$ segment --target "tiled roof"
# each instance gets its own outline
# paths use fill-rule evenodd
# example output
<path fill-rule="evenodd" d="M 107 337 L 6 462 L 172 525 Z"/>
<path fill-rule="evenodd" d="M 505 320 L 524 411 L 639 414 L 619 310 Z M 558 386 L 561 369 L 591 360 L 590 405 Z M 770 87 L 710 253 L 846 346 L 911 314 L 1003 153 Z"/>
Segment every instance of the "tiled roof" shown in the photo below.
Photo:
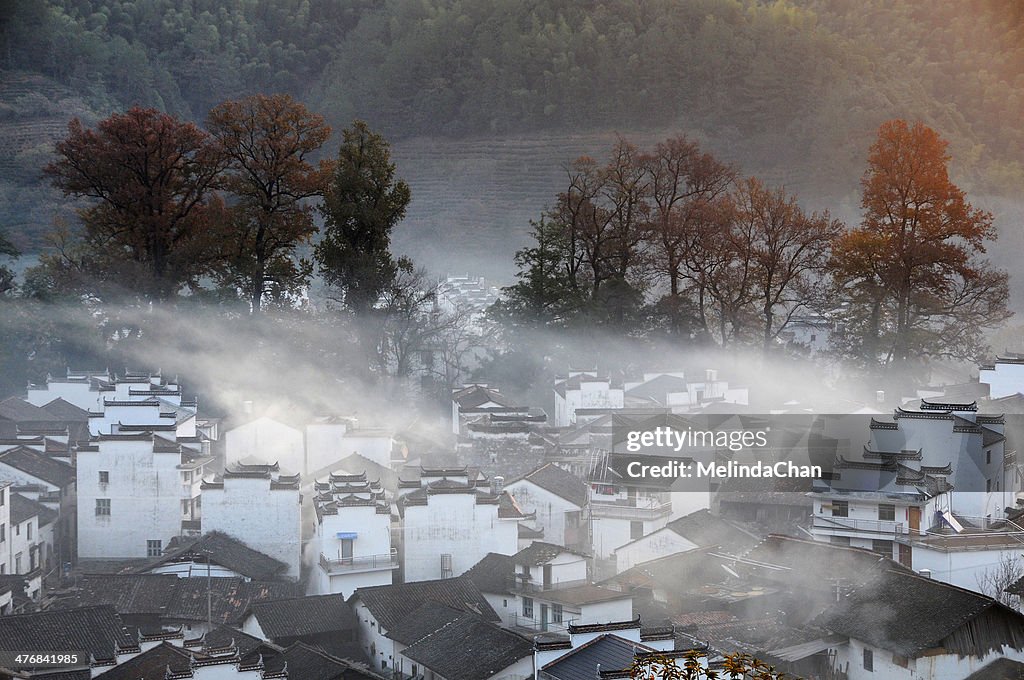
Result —
<path fill-rule="evenodd" d="M 43 640 L 48 648 L 87 651 L 98 659 L 113 659 L 117 650 L 138 649 L 137 641 L 128 633 L 114 609 L 110 605 L 62 610 L 51 610 L 28 614 L 0 616 L 0 638 L 7 649 L 37 649 Z"/>
<path fill-rule="evenodd" d="M 752 562 L 773 565 L 782 569 L 762 569 L 751 567 L 742 570 L 773 581 L 779 581 L 804 588 L 813 587 L 817 588 L 824 587 L 830 588 L 837 578 L 851 585 L 862 583 L 883 571 L 894 569 L 906 569 L 891 559 L 868 550 L 773 534 L 742 556 Z"/>
<path fill-rule="evenodd" d="M 165 641 L 151 649 L 128 660 L 95 677 L 105 680 L 164 680 L 168 671 L 173 674 L 182 674 L 186 677 L 192 677 L 189 673 L 191 666 L 192 654 L 187 650 Z"/>
<path fill-rule="evenodd" d="M 86 421 L 88 417 L 89 412 L 59 397 L 41 407 L 55 419 L 63 420 Z"/>
<path fill-rule="evenodd" d="M 78 592 L 72 595 L 67 602 L 80 606 L 111 605 L 120 615 L 163 615 L 167 610 L 180 579 L 176 575 L 162 574 L 89 574 L 82 577 L 77 586 Z"/>
<path fill-rule="evenodd" d="M 28 498 L 18 493 L 13 493 L 10 497 L 11 502 L 10 515 L 10 520 L 12 525 L 21 523 L 33 517 L 38 517 L 38 521 L 37 526 L 41 527 L 53 523 L 57 519 L 58 513 L 43 504 Z"/>
<path fill-rule="evenodd" d="M 434 602 L 426 602 L 415 610 L 404 620 L 387 632 L 388 638 L 405 645 L 410 645 L 414 643 L 464 614 L 462 611 Z"/>
<path fill-rule="evenodd" d="M 439 603 L 460 610 L 479 614 L 490 621 L 499 621 L 500 619 L 483 596 L 473 581 L 462 576 L 454 578 L 360 588 L 353 593 L 352 598 L 363 602 L 382 628 L 387 631 L 397 626 L 413 612 L 427 602 Z"/>
<path fill-rule="evenodd" d="M 212 531 L 193 541 L 177 546 L 172 545 L 164 555 L 147 566 L 146 570 L 164 564 L 195 559 L 204 563 L 208 553 L 213 562 L 253 580 L 271 580 L 287 569 L 287 565 L 276 559 L 249 547 L 242 541 L 219 531 Z"/>
<path fill-rule="evenodd" d="M 215 577 L 209 580 L 212 605 L 212 614 L 214 623 L 233 625 L 240 624 L 253 604 L 260 601 L 302 596 L 302 584 L 282 582 L 264 582 L 250 581 L 237 577 Z M 168 607 L 165 617 L 175 621 L 205 621 L 207 617 L 207 578 L 181 578 Z"/>
<path fill-rule="evenodd" d="M 738 527 L 730 522 L 710 513 L 707 509 L 702 509 L 669 522 L 665 527 L 701 547 L 719 547 L 729 552 L 736 553 L 749 549 L 759 542 L 759 537 Z"/>
<path fill-rule="evenodd" d="M 636 651 L 654 651 L 646 646 L 609 633 L 595 638 L 541 668 L 545 676 L 559 680 L 593 680 L 598 677 L 598 667 L 603 671 L 621 671 L 631 668 Z"/>
<path fill-rule="evenodd" d="M 521 659 L 532 656 L 533 646 L 531 642 L 475 615 L 464 613 L 400 652 L 405 657 L 426 667 L 445 680 L 484 680 L 502 671 Z"/>
<path fill-rule="evenodd" d="M 554 544 L 541 541 L 533 541 L 530 545 L 524 548 L 514 555 L 513 560 L 515 564 L 523 564 L 531 566 L 538 566 L 549 562 L 560 554 L 566 553 L 584 558 L 590 557 L 584 553 Z"/>
<path fill-rule="evenodd" d="M 0 401 L 0 419 L 8 420 L 18 422 L 50 422 L 60 420 L 44 409 L 34 405 L 20 398 L 13 396 Z"/>
<path fill-rule="evenodd" d="M 492 402 L 499 406 L 508 408 L 513 406 L 513 403 L 502 395 L 496 390 L 477 385 L 469 386 L 453 393 L 453 401 L 457 402 L 461 410 L 473 409 L 478 408 L 487 403 Z"/>
<path fill-rule="evenodd" d="M 482 593 L 501 594 L 508 594 L 515 575 L 515 559 L 511 556 L 491 552 L 463 574 L 464 577 L 473 581 Z"/>
<path fill-rule="evenodd" d="M 218 625 L 201 637 L 201 648 L 205 650 L 226 648 L 232 645 L 239 650 L 240 656 L 245 656 L 254 649 L 267 643 L 261 639 L 224 625 Z"/>
<path fill-rule="evenodd" d="M 568 501 L 581 508 L 586 504 L 588 489 L 586 483 L 574 475 L 552 463 L 547 463 L 524 476 L 522 480 L 530 482 Z"/>
<path fill-rule="evenodd" d="M 356 621 L 351 609 L 342 594 L 330 594 L 260 602 L 252 605 L 251 612 L 256 618 L 262 631 L 270 639 L 292 638 L 323 633 L 349 631 L 355 628 Z"/>
<path fill-rule="evenodd" d="M 860 586 L 829 608 L 816 620 L 816 624 L 835 633 L 853 638 L 907 657 L 915 656 L 924 649 L 943 646 L 943 641 L 961 627 L 990 610 L 999 609 L 1011 614 L 1017 629 L 1016 636 L 1022 638 L 1020 631 L 1024 629 L 1024 617 L 981 594 L 907 572 L 891 570 Z M 1012 642 L 1001 629 L 989 627 L 983 636 L 985 640 L 977 640 L 975 644 L 994 643 L 998 646 Z"/>
<path fill-rule="evenodd" d="M 380 676 L 364 668 L 359 664 L 332 656 L 309 644 L 298 642 L 285 649 L 280 655 L 264 656 L 264 677 L 286 669 L 289 680 L 358 680 L 363 679 L 380 680 Z"/>
<path fill-rule="evenodd" d="M 67 486 L 75 481 L 75 470 L 71 466 L 24 446 L 19 446 L 8 450 L 0 452 L 0 464 L 5 464 L 26 474 L 62 488 Z"/>
<path fill-rule="evenodd" d="M 1024 662 L 1008 659 L 1010 658 L 1002 658 L 994 661 L 968 676 L 963 680 L 1024 680 Z"/>

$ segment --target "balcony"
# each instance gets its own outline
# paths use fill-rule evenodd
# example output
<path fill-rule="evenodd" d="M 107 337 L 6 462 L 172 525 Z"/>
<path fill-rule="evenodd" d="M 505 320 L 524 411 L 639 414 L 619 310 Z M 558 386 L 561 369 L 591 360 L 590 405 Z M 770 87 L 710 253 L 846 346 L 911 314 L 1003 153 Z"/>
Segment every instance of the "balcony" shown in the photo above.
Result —
<path fill-rule="evenodd" d="M 321 553 L 319 561 L 320 568 L 329 575 L 335 575 L 361 572 L 398 569 L 399 565 L 397 550 L 393 550 L 389 553 L 365 556 L 331 559 Z"/>
<path fill-rule="evenodd" d="M 653 499 L 647 502 L 640 500 L 633 502 L 623 500 L 616 502 L 610 502 L 592 501 L 590 505 L 591 517 L 595 519 L 617 519 L 635 521 L 650 521 L 671 515 L 672 509 L 671 502 L 664 503 Z"/>
<path fill-rule="evenodd" d="M 812 529 L 839 533 L 837 535 L 846 535 L 851 533 L 866 534 L 875 534 L 889 538 L 905 535 L 909 532 L 908 527 L 902 522 L 872 519 L 867 519 L 819 515 L 814 515 Z"/>

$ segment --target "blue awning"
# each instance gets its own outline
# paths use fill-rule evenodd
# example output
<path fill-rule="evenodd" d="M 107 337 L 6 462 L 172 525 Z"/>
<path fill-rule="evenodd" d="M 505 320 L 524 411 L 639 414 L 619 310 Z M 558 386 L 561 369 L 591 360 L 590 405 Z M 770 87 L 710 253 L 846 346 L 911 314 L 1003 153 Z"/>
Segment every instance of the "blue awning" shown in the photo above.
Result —
<path fill-rule="evenodd" d="M 335 537 L 340 540 L 352 540 L 356 539 L 358 534 L 355 532 L 338 532 Z"/>

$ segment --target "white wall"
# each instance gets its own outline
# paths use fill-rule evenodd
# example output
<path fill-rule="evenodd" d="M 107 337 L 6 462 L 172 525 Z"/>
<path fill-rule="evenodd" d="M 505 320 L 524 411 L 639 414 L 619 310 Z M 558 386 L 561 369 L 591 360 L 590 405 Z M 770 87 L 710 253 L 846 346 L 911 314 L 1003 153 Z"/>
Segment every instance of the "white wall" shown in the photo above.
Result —
<path fill-rule="evenodd" d="M 427 505 L 411 505 L 406 507 L 403 525 L 403 563 L 405 580 L 409 582 L 442 578 L 441 554 L 452 554 L 452 576 L 460 575 L 476 564 L 489 552 L 511 555 L 518 550 L 518 522 L 514 519 L 498 519 L 498 505 L 476 504 L 476 495 L 471 492 L 429 495 Z"/>
<path fill-rule="evenodd" d="M 229 466 L 245 459 L 252 459 L 279 463 L 283 471 L 306 473 L 303 433 L 295 429 L 267 417 L 262 417 L 227 431 L 225 438 L 225 464 Z"/>
<path fill-rule="evenodd" d="M 580 512 L 580 507 L 557 495 L 540 487 L 528 480 L 522 479 L 509 484 L 505 488 L 515 499 L 524 513 L 537 513 L 536 524 L 544 529 L 544 541 L 564 546 L 566 545 L 566 512 Z"/>
<path fill-rule="evenodd" d="M 968 657 L 961 658 L 955 654 L 943 654 L 910 659 L 907 669 L 893 663 L 893 653 L 873 647 L 873 671 L 866 671 L 863 666 L 863 651 L 866 645 L 859 640 L 850 639 L 848 644 L 842 645 L 836 649 L 836 667 L 848 672 L 847 680 L 880 680 L 889 678 L 911 680 L 962 680 L 995 660 L 1004 657 L 1020 660 L 1024 657 L 1020 652 L 1004 647 L 1002 654 L 991 654 L 984 658 Z"/>
<path fill-rule="evenodd" d="M 240 540 L 253 549 L 275 558 L 289 565 L 284 576 L 294 579 L 299 578 L 301 557 L 301 518 L 300 493 L 298 489 L 272 489 L 270 479 L 255 477 L 226 477 L 222 488 L 208 487 L 202 491 L 202 527 L 204 532 L 220 531 Z"/>
<path fill-rule="evenodd" d="M 699 546 L 668 528 L 662 528 L 640 539 L 621 546 L 615 550 L 616 566 L 617 572 L 622 572 L 644 562 L 686 551 L 693 550 Z"/>
<path fill-rule="evenodd" d="M 182 472 L 178 469 L 181 459 L 180 453 L 154 453 L 152 442 L 143 440 L 106 440 L 97 443 L 98 451 L 79 450 L 77 462 L 78 493 L 77 498 L 78 538 L 78 554 L 80 558 L 134 558 L 147 556 L 147 540 L 160 540 L 165 549 L 169 539 L 181 533 L 182 499 L 191 498 L 193 485 L 184 483 Z M 95 512 L 96 502 L 100 498 L 111 499 L 111 515 L 98 517 Z M 99 482 L 100 470 L 108 472 L 110 482 L 102 486 Z"/>
<path fill-rule="evenodd" d="M 317 594 L 342 593 L 349 597 L 357 588 L 379 585 L 390 585 L 393 581 L 393 572 L 390 568 L 329 574 L 319 566 L 319 557 L 321 553 L 329 559 L 339 559 L 341 541 L 336 537 L 339 532 L 353 532 L 358 535 L 352 544 L 352 558 L 356 559 L 391 554 L 391 530 L 390 515 L 377 513 L 374 506 L 339 507 L 336 515 L 324 514 L 316 529 L 316 549 L 312 556 Z"/>
<path fill-rule="evenodd" d="M 980 368 L 979 373 L 979 382 L 990 386 L 990 398 L 995 399 L 1013 395 L 1019 393 L 1024 393 L 1024 363 L 1010 363 L 996 362 L 993 368 Z"/>

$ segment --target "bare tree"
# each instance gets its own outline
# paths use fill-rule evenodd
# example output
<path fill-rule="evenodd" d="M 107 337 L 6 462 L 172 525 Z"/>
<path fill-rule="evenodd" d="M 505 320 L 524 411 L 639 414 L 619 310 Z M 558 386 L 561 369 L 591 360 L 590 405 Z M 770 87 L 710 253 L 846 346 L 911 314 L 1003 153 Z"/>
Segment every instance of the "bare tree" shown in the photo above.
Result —
<path fill-rule="evenodd" d="M 1024 560 L 1017 556 L 1004 553 L 1000 556 L 999 562 L 992 567 L 986 570 L 976 578 L 979 589 L 982 593 L 1018 611 L 1021 609 L 1021 596 L 1015 592 L 1007 592 L 1008 588 L 1024 579 Z"/>

